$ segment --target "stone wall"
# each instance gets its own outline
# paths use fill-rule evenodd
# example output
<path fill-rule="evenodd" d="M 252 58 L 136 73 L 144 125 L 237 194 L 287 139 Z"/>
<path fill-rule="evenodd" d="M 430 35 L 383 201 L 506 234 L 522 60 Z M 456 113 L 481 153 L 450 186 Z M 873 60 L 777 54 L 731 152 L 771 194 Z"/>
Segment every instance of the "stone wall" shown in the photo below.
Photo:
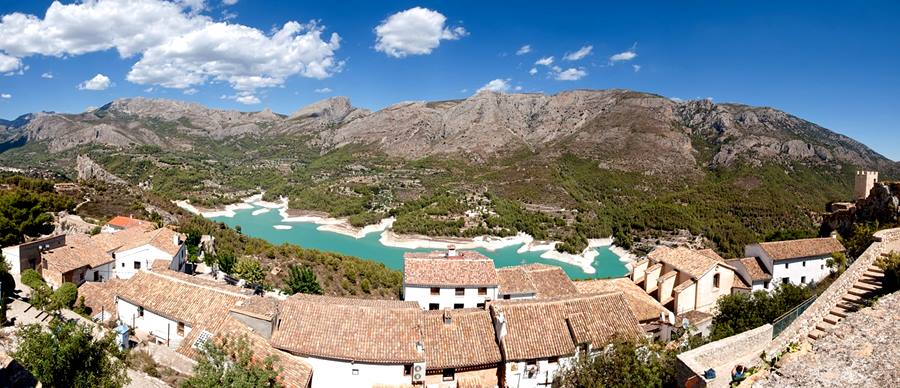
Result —
<path fill-rule="evenodd" d="M 773 332 L 773 326 L 767 323 L 766 325 L 714 342 L 680 354 L 677 357 L 676 374 L 679 387 L 727 387 L 730 382 L 732 369 L 739 364 L 747 366 L 754 364 L 765 350 L 772 338 Z M 704 371 L 713 368 L 718 376 L 712 380 L 708 380 L 703 377 Z"/>
<path fill-rule="evenodd" d="M 798 317 L 781 333 L 771 343 L 766 351 L 767 358 L 771 358 L 779 354 L 787 348 L 789 344 L 798 342 L 807 336 L 839 302 L 882 253 L 890 252 L 889 246 L 900 239 L 900 228 L 880 231 L 875 234 L 876 241 L 833 283 Z"/>

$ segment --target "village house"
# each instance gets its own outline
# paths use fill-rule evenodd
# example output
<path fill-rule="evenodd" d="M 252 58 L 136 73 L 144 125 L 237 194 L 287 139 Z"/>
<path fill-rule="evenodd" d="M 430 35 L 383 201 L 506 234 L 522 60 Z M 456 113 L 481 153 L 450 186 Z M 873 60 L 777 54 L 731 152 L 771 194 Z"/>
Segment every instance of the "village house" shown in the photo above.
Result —
<path fill-rule="evenodd" d="M 41 263 L 41 253 L 45 251 L 58 248 L 66 244 L 66 235 L 60 234 L 34 240 L 17 245 L 2 248 L 2 254 L 4 259 L 10 266 L 10 272 L 14 274 L 19 274 L 28 269 L 33 269 L 38 270 Z"/>
<path fill-rule="evenodd" d="M 100 233 L 92 238 L 109 254 L 115 259 L 115 276 L 126 280 L 141 270 L 150 268 L 157 261 L 164 261 L 164 266 L 175 271 L 184 271 L 187 254 L 183 237 L 178 233 L 167 227 L 149 231 L 139 227 L 135 227 L 122 230 L 115 233 Z"/>
<path fill-rule="evenodd" d="M 79 298 L 84 298 L 84 305 L 88 310 L 92 320 L 102 323 L 115 320 L 117 316 L 116 301 L 116 295 L 124 281 L 119 279 L 112 279 L 105 282 L 85 282 L 78 287 L 78 294 Z"/>
<path fill-rule="evenodd" d="M 424 384 L 428 387 L 439 388 L 454 388 L 458 386 L 473 387 L 494 387 L 499 385 L 498 371 L 502 361 L 499 348 L 494 333 L 493 323 L 490 313 L 483 309 L 462 309 L 460 310 L 426 311 L 423 315 L 427 373 Z"/>
<path fill-rule="evenodd" d="M 504 364 L 501 371 L 505 387 L 516 388 L 546 387 L 551 385 L 558 370 L 568 365 L 579 351 L 588 353 L 600 350 L 614 338 L 638 338 L 644 335 L 639 323 L 621 292 L 598 294 L 579 294 L 547 299 L 515 300 L 499 300 L 489 304 Z"/>
<path fill-rule="evenodd" d="M 484 307 L 487 301 L 498 299 L 499 278 L 493 260 L 475 251 L 458 251 L 451 246 L 446 252 L 414 253 L 404 253 L 403 290 L 403 300 L 417 302 L 422 309 L 433 310 Z"/>
<path fill-rule="evenodd" d="M 697 311 L 708 315 L 715 308 L 717 300 L 722 296 L 731 294 L 736 271 L 711 249 L 693 250 L 682 247 L 676 248 L 658 247 L 649 254 L 648 258 L 635 263 L 632 272 L 632 281 L 639 285 L 649 294 L 654 296 L 662 305 L 677 315 L 681 315 L 693 311 Z"/>
<path fill-rule="evenodd" d="M 747 257 L 743 258 L 725 260 L 731 266 L 735 269 L 736 278 L 733 288 L 736 292 L 754 292 L 762 290 L 768 291 L 772 289 L 771 285 L 772 275 L 759 257 Z"/>
<path fill-rule="evenodd" d="M 626 301 L 640 323 L 642 328 L 649 338 L 668 342 L 670 338 L 675 315 L 668 310 L 659 302 L 628 278 L 614 278 L 612 279 L 597 279 L 573 282 L 579 293 L 584 294 L 593 294 L 621 292 L 624 296 Z"/>
<path fill-rule="evenodd" d="M 827 264 L 828 260 L 836 253 L 845 251 L 843 245 L 835 238 L 829 237 L 752 244 L 745 247 L 745 256 L 752 257 L 758 257 L 773 280 L 764 289 L 771 292 L 777 284 L 788 283 L 796 285 L 808 285 L 820 281 L 829 275 L 831 271 Z"/>
<path fill-rule="evenodd" d="M 156 229 L 155 223 L 148 221 L 134 218 L 130 216 L 127 217 L 123 216 L 116 216 L 102 226 L 101 233 L 115 233 L 126 229 L 135 228 L 141 228 L 144 230 L 148 231 Z"/>
<path fill-rule="evenodd" d="M 423 312 L 418 302 L 382 300 L 368 300 L 297 294 L 283 301 L 270 341 L 271 346 L 300 357 L 313 367 L 312 387 L 341 387 L 404 386 L 425 381 L 427 371 L 425 346 L 422 327 Z"/>
<path fill-rule="evenodd" d="M 578 290 L 562 268 L 545 264 L 535 263 L 531 264 L 501 268 L 497 270 L 500 286 L 499 291 L 500 299 L 508 300 L 545 298 L 576 294 Z"/>
<path fill-rule="evenodd" d="M 42 251 L 41 256 L 41 267 L 39 271 L 44 280 L 54 289 L 58 288 L 65 282 L 73 283 L 79 285 L 87 281 L 100 282 L 113 278 L 113 258 L 104 251 L 90 236 L 83 234 L 70 234 L 65 236 L 65 245 L 53 249 Z"/>

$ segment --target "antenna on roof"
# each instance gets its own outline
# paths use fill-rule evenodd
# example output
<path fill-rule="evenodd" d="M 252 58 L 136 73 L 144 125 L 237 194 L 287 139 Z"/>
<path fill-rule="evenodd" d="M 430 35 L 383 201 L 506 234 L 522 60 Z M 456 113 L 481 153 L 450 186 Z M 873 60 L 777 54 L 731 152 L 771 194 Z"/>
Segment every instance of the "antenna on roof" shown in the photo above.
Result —
<path fill-rule="evenodd" d="M 447 257 L 453 257 L 457 256 L 458 252 L 457 254 L 456 246 L 454 244 L 450 244 L 447 248 Z"/>
<path fill-rule="evenodd" d="M 443 323 L 446 324 L 451 324 L 452 322 L 452 317 L 449 312 L 449 310 L 444 310 L 443 315 Z"/>

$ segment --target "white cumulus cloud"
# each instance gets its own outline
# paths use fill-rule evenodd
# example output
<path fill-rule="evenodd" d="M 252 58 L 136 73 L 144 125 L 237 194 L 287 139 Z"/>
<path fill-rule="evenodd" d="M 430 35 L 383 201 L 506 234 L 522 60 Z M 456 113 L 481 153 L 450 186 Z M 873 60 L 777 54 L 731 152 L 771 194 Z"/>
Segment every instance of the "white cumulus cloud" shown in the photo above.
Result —
<path fill-rule="evenodd" d="M 0 52 L 0 73 L 6 73 L 13 72 L 19 70 L 22 66 L 21 60 L 18 58 L 12 56 L 6 55 Z"/>
<path fill-rule="evenodd" d="M 518 49 L 516 53 L 516 55 L 522 55 L 530 53 L 532 50 L 531 46 L 529 45 L 524 45 Z"/>
<path fill-rule="evenodd" d="M 641 65 L 635 64 L 636 65 L 632 65 L 632 66 L 634 70 L 634 72 L 639 72 L 641 69 Z"/>
<path fill-rule="evenodd" d="M 529 70 L 529 74 L 532 75 L 532 76 L 537 74 L 538 72 L 537 68 L 532 68 Z"/>
<path fill-rule="evenodd" d="M 78 89 L 83 90 L 89 90 L 98 91 L 107 89 L 111 84 L 110 78 L 102 74 L 99 73 L 92 78 L 83 82 L 78 85 Z"/>
<path fill-rule="evenodd" d="M 535 65 L 551 66 L 554 62 L 554 57 L 552 56 L 548 56 L 550 57 L 545 57 L 541 58 L 535 62 Z"/>
<path fill-rule="evenodd" d="M 375 28 L 376 39 L 375 50 L 396 58 L 400 58 L 410 55 L 422 55 L 429 54 L 440 45 L 441 40 L 457 40 L 469 34 L 462 26 L 452 27 L 446 25 L 446 17 L 439 12 L 420 7 L 414 7 L 391 15 Z"/>
<path fill-rule="evenodd" d="M 505 93 L 509 91 L 511 87 L 510 83 L 510 79 L 494 79 L 483 86 L 476 92 L 489 91 L 496 92 Z"/>
<path fill-rule="evenodd" d="M 225 5 L 230 6 L 235 4 L 240 0 L 222 0 L 222 3 Z"/>
<path fill-rule="evenodd" d="M 238 95 L 235 97 L 235 101 L 247 105 L 251 105 L 258 104 L 262 101 L 256 96 L 251 94 L 241 94 L 243 95 Z"/>
<path fill-rule="evenodd" d="M 553 78 L 557 80 L 564 81 L 573 81 L 578 80 L 586 76 L 587 74 L 586 70 L 575 68 L 570 68 L 565 70 L 555 67 L 553 73 Z"/>
<path fill-rule="evenodd" d="M 12 97 L 12 95 L 8 93 L 0 93 L 0 98 L 5 99 L 11 99 Z"/>
<path fill-rule="evenodd" d="M 631 50 L 629 50 L 624 52 L 613 55 L 610 57 L 610 61 L 616 63 L 614 62 L 619 62 L 628 61 L 634 59 L 637 55 L 636 51 Z"/>
<path fill-rule="evenodd" d="M 43 18 L 21 13 L 4 14 L 0 20 L 0 68 L 11 67 L 4 58 L 11 57 L 16 61 L 35 55 L 65 57 L 113 49 L 123 58 L 139 56 L 126 78 L 133 83 L 187 89 L 213 81 L 227 83 L 240 92 L 262 87 L 281 86 L 287 78 L 296 75 L 312 78 L 326 78 L 341 70 L 342 61 L 335 59 L 335 51 L 340 48 L 340 36 L 335 33 L 324 35 L 324 28 L 315 22 L 304 24 L 290 21 L 269 33 L 248 26 L 216 21 L 197 12 L 207 4 L 198 0 L 177 1 L 153 0 L 90 0 L 71 4 L 51 3 Z"/>
<path fill-rule="evenodd" d="M 569 61 L 576 61 L 582 59 L 587 56 L 591 54 L 593 47 L 592 45 L 582 47 L 578 50 L 574 52 L 566 54 L 563 59 Z"/>
<path fill-rule="evenodd" d="M 313 91 L 316 93 L 325 94 L 330 93 L 333 91 L 332 89 L 327 87 L 322 87 L 324 88 L 318 88 Z"/>
<path fill-rule="evenodd" d="M 54 77 L 54 75 L 50 72 L 46 72 L 41 74 L 41 78 L 48 79 L 53 79 Z"/>

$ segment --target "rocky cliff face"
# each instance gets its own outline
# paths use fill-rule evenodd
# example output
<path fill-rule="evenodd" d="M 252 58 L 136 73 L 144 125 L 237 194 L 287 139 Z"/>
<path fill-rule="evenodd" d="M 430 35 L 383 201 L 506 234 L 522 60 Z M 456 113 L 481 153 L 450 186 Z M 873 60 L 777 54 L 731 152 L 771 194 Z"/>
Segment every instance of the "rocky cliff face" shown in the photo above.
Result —
<path fill-rule="evenodd" d="M 189 150 L 198 139 L 224 140 L 249 135 L 259 136 L 306 135 L 311 144 L 326 151 L 350 144 L 366 144 L 389 155 L 409 159 L 438 155 L 480 162 L 515 151 L 526 150 L 542 155 L 573 153 L 598 160 L 602 167 L 659 174 L 698 171 L 711 167 L 741 163 L 756 165 L 766 162 L 849 165 L 884 171 L 896 171 L 897 165 L 854 140 L 775 109 L 732 104 L 716 104 L 706 100 L 678 102 L 656 95 L 623 90 L 574 90 L 552 95 L 483 92 L 463 100 L 399 103 L 374 113 L 354 107 L 346 97 L 330 98 L 302 108 L 287 117 L 270 111 L 244 112 L 211 109 L 195 103 L 138 98 L 116 100 L 99 109 L 80 114 L 38 113 L 5 125 L 3 140 L 20 138 L 47 143 L 51 151 L 61 151 L 85 144 L 100 144 L 117 147 L 146 144 Z"/>
<path fill-rule="evenodd" d="M 78 180 L 90 180 L 94 179 L 105 182 L 115 184 L 126 185 L 127 183 L 122 179 L 106 170 L 88 157 L 80 154 L 77 158 L 76 167 Z"/>

